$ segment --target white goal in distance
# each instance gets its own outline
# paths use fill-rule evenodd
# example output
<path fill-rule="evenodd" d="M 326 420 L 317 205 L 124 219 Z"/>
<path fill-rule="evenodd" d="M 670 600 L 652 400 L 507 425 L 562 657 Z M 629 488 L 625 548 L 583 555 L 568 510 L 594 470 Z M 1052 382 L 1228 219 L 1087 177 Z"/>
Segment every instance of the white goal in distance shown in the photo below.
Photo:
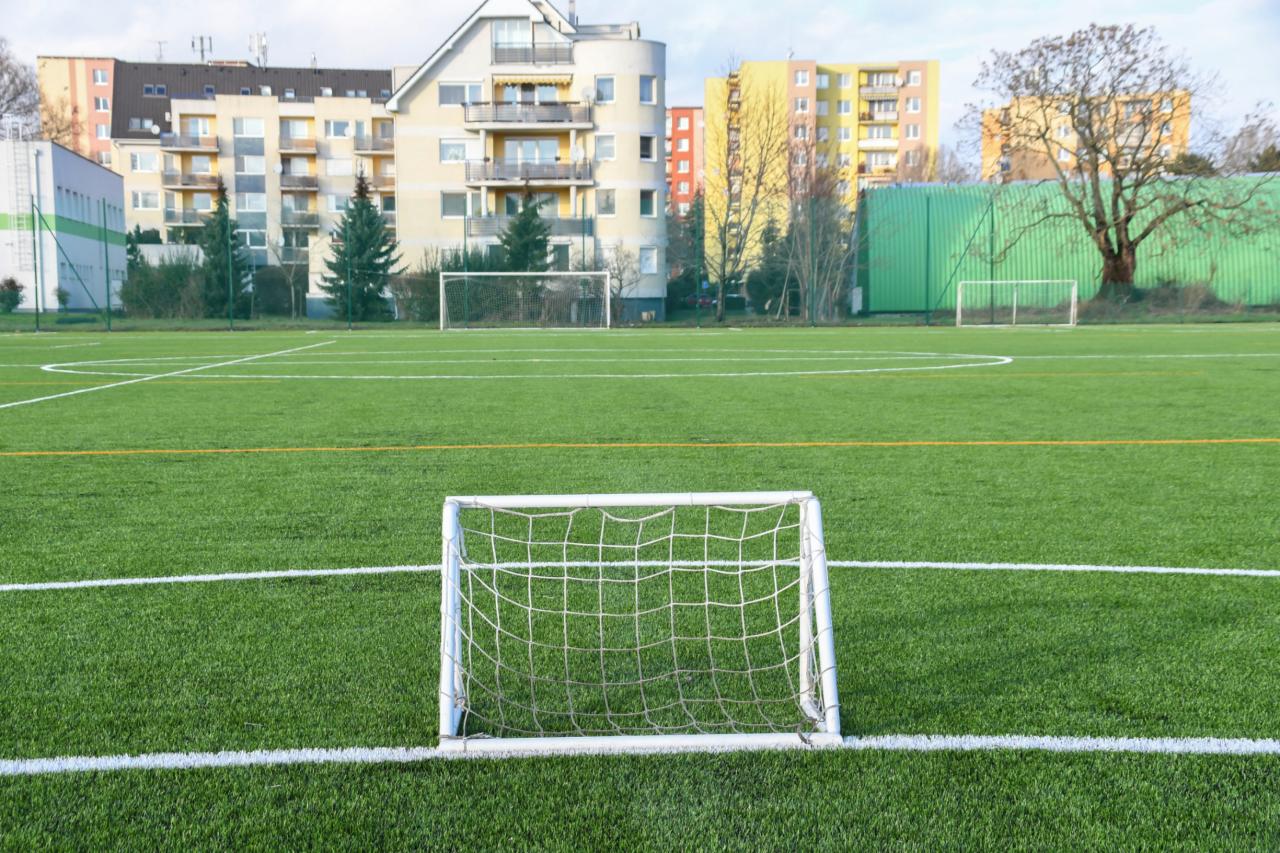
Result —
<path fill-rule="evenodd" d="M 956 293 L 956 326 L 1025 326 L 1029 325 L 1076 326 L 1078 314 L 1078 284 L 1076 280 L 1015 280 L 1001 281 L 972 280 L 958 282 Z"/>
<path fill-rule="evenodd" d="M 610 273 L 606 271 L 575 272 L 550 271 L 546 272 L 440 272 L 440 329 L 481 328 L 607 328 L 612 325 L 613 297 Z"/>
<path fill-rule="evenodd" d="M 749 749 L 839 745 L 841 737 L 831 606 L 820 505 L 810 492 L 744 492 L 464 497 L 444 501 L 439 710 L 440 749 L 447 751 L 492 754 Z"/>

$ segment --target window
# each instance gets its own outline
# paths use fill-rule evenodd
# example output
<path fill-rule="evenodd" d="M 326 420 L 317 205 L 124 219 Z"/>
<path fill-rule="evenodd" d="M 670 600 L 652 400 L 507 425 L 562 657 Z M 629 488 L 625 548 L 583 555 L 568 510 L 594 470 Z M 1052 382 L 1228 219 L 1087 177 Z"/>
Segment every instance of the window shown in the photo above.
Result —
<path fill-rule="evenodd" d="M 893 139 L 893 127 L 886 125 L 871 125 L 867 127 L 867 138 L 872 139 Z"/>
<path fill-rule="evenodd" d="M 237 213 L 248 212 L 261 212 L 266 210 L 266 195 L 263 193 L 236 193 L 235 200 Z"/>
<path fill-rule="evenodd" d="M 640 75 L 640 103 L 645 104 L 656 104 L 656 76 L 648 75 Z"/>
<path fill-rule="evenodd" d="M 808 70 L 797 70 L 795 73 L 795 86 L 807 86 L 809 83 L 809 74 Z"/>
<path fill-rule="evenodd" d="M 214 207 L 214 201 L 212 193 L 203 192 L 193 194 L 192 199 L 192 209 L 200 211 L 211 211 Z"/>
<path fill-rule="evenodd" d="M 691 165 L 688 159 L 678 161 L 677 168 L 677 172 L 683 174 L 689 173 L 691 169 Z"/>
<path fill-rule="evenodd" d="M 677 125 L 677 129 L 682 130 L 688 130 L 690 126 L 689 120 L 688 116 L 681 116 L 678 120 Z"/>
<path fill-rule="evenodd" d="M 615 94 L 615 80 L 613 76 L 596 76 L 595 83 L 596 99 L 597 103 L 606 104 L 614 102 Z"/>
<path fill-rule="evenodd" d="M 263 138 L 265 134 L 264 121 L 262 118 L 235 118 L 233 121 L 233 132 L 236 137 L 259 138 Z"/>
<path fill-rule="evenodd" d="M 793 156 L 793 164 L 797 166 L 803 166 L 807 165 L 807 155 L 805 151 L 799 150 Z"/>
<path fill-rule="evenodd" d="M 913 124 L 907 124 L 905 128 L 906 132 L 906 139 L 920 139 L 920 126 L 917 124 L 911 123 Z"/>
<path fill-rule="evenodd" d="M 291 88 L 286 88 L 284 91 L 284 99 L 295 99 L 296 95 L 295 89 Z"/>
<path fill-rule="evenodd" d="M 1061 162 L 1068 162 L 1070 158 L 1070 151 L 1065 148 L 1059 148 L 1058 155 L 1057 159 Z"/>
<path fill-rule="evenodd" d="M 604 135 L 597 134 L 595 138 L 595 155 L 597 161 L 615 160 L 615 138 L 612 134 Z"/>
<path fill-rule="evenodd" d="M 194 155 L 189 158 L 189 171 L 193 174 L 212 174 L 212 161 L 210 157 L 206 155 Z"/>
<path fill-rule="evenodd" d="M 1172 153 L 1172 149 L 1170 145 L 1161 145 L 1158 150 L 1159 156 L 1162 158 L 1169 158 Z"/>
<path fill-rule="evenodd" d="M 391 94 L 391 89 L 380 89 L 380 97 L 384 99 L 390 98 Z"/>
<path fill-rule="evenodd" d="M 677 141 L 676 150 L 680 152 L 688 152 L 690 148 L 689 139 L 687 138 L 683 138 Z"/>
<path fill-rule="evenodd" d="M 325 120 L 324 126 L 325 130 L 325 136 L 330 139 L 339 138 L 347 138 L 351 133 L 351 123 L 346 120 Z"/>
<path fill-rule="evenodd" d="M 94 69 L 92 78 L 95 85 L 107 85 L 109 81 L 107 70 L 102 69 Z"/>
<path fill-rule="evenodd" d="M 917 149 L 913 149 L 905 152 L 905 162 L 907 166 L 918 166 L 920 162 L 920 156 L 921 152 Z"/>
<path fill-rule="evenodd" d="M 465 162 L 468 158 L 467 153 L 468 141 L 464 139 L 440 139 L 440 163 Z"/>
<path fill-rule="evenodd" d="M 570 265 L 570 246 L 566 243 L 555 244 L 550 246 L 550 268 L 554 271 L 569 271 Z"/>
<path fill-rule="evenodd" d="M 824 73 L 818 73 L 816 80 L 816 89 L 827 89 L 829 86 L 829 75 Z"/>
<path fill-rule="evenodd" d="M 829 102 L 825 100 L 817 100 L 816 105 L 817 115 L 821 117 L 829 115 Z"/>
<path fill-rule="evenodd" d="M 611 217 L 616 215 L 616 192 L 612 189 L 598 189 L 596 192 L 596 210 L 597 216 L 606 217 Z"/>
<path fill-rule="evenodd" d="M 531 45 L 533 37 L 531 23 L 528 18 L 496 19 L 492 25 L 492 39 L 494 45 L 513 47 Z"/>
<path fill-rule="evenodd" d="M 1129 119 L 1146 114 L 1150 109 L 1150 101 L 1131 101 L 1125 103 L 1124 110 L 1124 118 Z"/>
<path fill-rule="evenodd" d="M 830 132 L 828 127 L 817 127 L 817 140 L 821 142 L 825 142 L 829 141 Z"/>
<path fill-rule="evenodd" d="M 639 250 L 639 268 L 640 274 L 647 275 L 653 275 L 658 273 L 658 251 L 656 247 L 641 247 Z"/>
<path fill-rule="evenodd" d="M 851 141 L 852 137 L 852 129 L 848 127 L 842 127 L 838 129 L 838 137 L 839 141 Z"/>
<path fill-rule="evenodd" d="M 919 113 L 921 109 L 921 99 L 918 97 L 910 97 L 906 99 L 906 111 L 909 113 Z"/>
<path fill-rule="evenodd" d="M 464 218 L 467 214 L 467 197 L 465 192 L 441 192 L 441 218 Z"/>
<path fill-rule="evenodd" d="M 203 86 L 203 92 L 206 97 L 214 97 L 216 93 L 215 86 L 207 84 Z"/>
<path fill-rule="evenodd" d="M 351 176 L 353 173 L 353 160 L 349 158 L 341 158 L 339 159 L 329 159 L 324 161 L 326 165 L 326 175 L 330 176 L 341 177 Z"/>
<path fill-rule="evenodd" d="M 640 159 L 643 161 L 654 161 L 656 158 L 656 137 L 649 135 L 640 135 Z"/>
<path fill-rule="evenodd" d="M 847 73 L 843 73 L 839 75 L 839 88 L 852 88 L 852 75 Z"/>
<path fill-rule="evenodd" d="M 272 91 L 272 87 L 268 85 L 263 85 L 259 87 L 260 95 L 265 96 L 271 96 L 273 92 Z"/>
<path fill-rule="evenodd" d="M 355 89 L 348 89 L 344 91 L 344 97 L 355 97 Z"/>
<path fill-rule="evenodd" d="M 265 164 L 265 157 L 261 156 L 240 155 L 235 158 L 235 169 L 237 174 L 250 175 L 265 175 L 266 171 Z"/>
<path fill-rule="evenodd" d="M 690 185 L 688 181 L 681 181 L 678 185 L 678 191 L 682 194 L 687 194 L 690 190 Z"/>
<path fill-rule="evenodd" d="M 1170 97 L 1164 97 L 1161 102 L 1161 108 L 1163 112 L 1173 112 L 1173 99 Z"/>
<path fill-rule="evenodd" d="M 1067 139 L 1071 134 L 1071 127 L 1064 125 L 1057 128 L 1057 135 L 1059 139 Z"/>
<path fill-rule="evenodd" d="M 154 191 L 133 191 L 131 194 L 131 207 L 135 210 L 155 210 L 159 209 L 159 193 Z"/>
<path fill-rule="evenodd" d="M 680 203 L 678 206 L 678 211 L 681 216 L 687 215 L 691 209 L 691 205 L 688 203 Z"/>
<path fill-rule="evenodd" d="M 108 97 L 96 96 L 94 98 L 94 105 L 95 111 L 102 112 L 109 112 L 109 101 Z"/>
<path fill-rule="evenodd" d="M 320 88 L 320 95 L 323 97 L 332 97 L 333 91 L 331 87 L 325 86 Z"/>
<path fill-rule="evenodd" d="M 839 100 L 837 103 L 837 113 L 840 115 L 849 115 L 852 111 L 852 100 Z"/>
<path fill-rule="evenodd" d="M 794 109 L 796 114 L 807 114 L 809 111 L 809 102 L 808 98 L 801 97 L 795 99 Z"/>
<path fill-rule="evenodd" d="M 808 127 L 805 125 L 796 125 L 794 128 L 794 138 L 797 140 L 808 140 Z"/>
<path fill-rule="evenodd" d="M 657 214 L 656 191 L 651 189 L 647 190 L 640 190 L 640 215 L 643 217 L 655 217 Z"/>
<path fill-rule="evenodd" d="M 1161 127 L 1161 135 L 1166 136 L 1172 134 L 1172 125 L 1168 122 L 1164 122 Z"/>
<path fill-rule="evenodd" d="M 843 167 L 848 167 L 852 165 L 852 155 L 848 153 L 839 153 L 837 160 L 838 166 Z"/>
<path fill-rule="evenodd" d="M 482 85 L 478 83 L 467 82 L 453 83 L 447 83 L 441 82 L 438 87 L 440 105 L 460 105 L 464 103 L 476 103 L 482 101 Z"/>
<path fill-rule="evenodd" d="M 130 154 L 130 167 L 132 172 L 141 173 L 154 173 L 158 171 L 158 158 L 157 154 L 148 152 L 136 152 Z"/>
<path fill-rule="evenodd" d="M 828 156 L 824 153 L 817 153 L 815 159 L 816 165 L 820 168 L 825 168 L 828 166 L 829 162 Z"/>
<path fill-rule="evenodd" d="M 297 139 L 305 139 L 310 137 L 310 129 L 307 121 L 302 119 L 282 119 L 280 135 L 286 140 Z"/>
<path fill-rule="evenodd" d="M 96 138 L 101 139 L 110 139 L 109 125 L 103 124 L 98 124 L 96 127 Z"/>
<path fill-rule="evenodd" d="M 837 183 L 836 188 L 837 194 L 841 197 L 845 197 L 850 194 L 851 184 L 847 181 L 841 181 Z"/>
<path fill-rule="evenodd" d="M 908 86 L 921 86 L 922 76 L 920 70 L 913 70 L 908 72 Z"/>
<path fill-rule="evenodd" d="M 891 168 L 896 166 L 896 154 L 889 152 L 879 151 L 881 152 L 869 152 L 867 156 L 867 161 L 870 166 L 877 168 Z"/>
<path fill-rule="evenodd" d="M 332 212 L 338 213 L 346 211 L 350 205 L 350 197 L 343 194 L 329 194 L 326 196 L 328 209 Z"/>
<path fill-rule="evenodd" d="M 252 89 L 246 86 L 240 88 L 239 93 L 242 96 L 248 96 L 252 94 Z"/>
<path fill-rule="evenodd" d="M 149 118 L 130 117 L 129 122 L 129 130 L 134 131 L 142 130 L 149 131 L 154 125 L 154 121 Z"/>
<path fill-rule="evenodd" d="M 189 117 L 182 120 L 182 125 L 183 131 L 187 136 L 204 137 L 209 136 L 211 126 L 208 118 L 200 117 Z"/>

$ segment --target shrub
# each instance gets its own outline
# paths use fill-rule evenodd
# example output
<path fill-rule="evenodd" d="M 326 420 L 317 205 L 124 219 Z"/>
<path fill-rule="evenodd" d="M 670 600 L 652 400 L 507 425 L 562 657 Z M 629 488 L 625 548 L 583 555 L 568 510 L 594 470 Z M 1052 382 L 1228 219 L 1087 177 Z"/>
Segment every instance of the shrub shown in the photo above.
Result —
<path fill-rule="evenodd" d="M 120 295 L 125 311 L 132 316 L 143 318 L 174 318 L 191 319 L 206 316 L 206 307 L 203 295 L 203 264 L 186 257 L 167 258 L 154 265 L 142 260 L 121 287 Z"/>
<path fill-rule="evenodd" d="M 14 277 L 7 277 L 0 281 L 0 313 L 11 313 L 16 310 L 22 299 L 22 293 L 25 288 Z"/>

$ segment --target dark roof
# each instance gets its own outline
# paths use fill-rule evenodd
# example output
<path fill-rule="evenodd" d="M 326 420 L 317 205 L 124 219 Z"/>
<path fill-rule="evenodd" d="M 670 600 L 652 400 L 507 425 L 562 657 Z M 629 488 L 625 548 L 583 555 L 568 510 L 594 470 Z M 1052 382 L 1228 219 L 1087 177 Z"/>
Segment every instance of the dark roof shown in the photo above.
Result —
<path fill-rule="evenodd" d="M 118 62 L 114 73 L 111 134 L 113 138 L 136 139 L 155 138 L 148 130 L 129 130 L 130 118 L 150 119 L 164 130 L 170 130 L 165 115 L 173 98 L 200 99 L 208 98 L 204 87 L 212 86 L 215 95 L 241 95 L 241 88 L 248 87 L 257 95 L 261 86 L 270 86 L 272 95 L 284 101 L 284 89 L 294 89 L 296 101 L 308 101 L 321 95 L 321 87 L 330 87 L 335 96 L 342 96 L 348 91 L 364 91 L 374 101 L 384 101 L 392 88 L 392 70 L 260 67 L 248 63 L 208 64 Z M 165 86 L 164 96 L 144 95 L 144 86 L 157 84 Z"/>

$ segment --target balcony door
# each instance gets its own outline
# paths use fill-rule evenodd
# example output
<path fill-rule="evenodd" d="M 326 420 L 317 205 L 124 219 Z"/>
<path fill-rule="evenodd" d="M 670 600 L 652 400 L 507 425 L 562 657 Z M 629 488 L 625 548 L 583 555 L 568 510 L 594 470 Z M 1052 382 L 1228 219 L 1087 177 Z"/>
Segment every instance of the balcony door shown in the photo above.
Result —
<path fill-rule="evenodd" d="M 527 163 L 548 164 L 557 162 L 559 150 L 559 141 L 553 138 L 543 137 L 539 138 L 517 138 L 504 140 L 504 159 L 509 163 Z"/>

